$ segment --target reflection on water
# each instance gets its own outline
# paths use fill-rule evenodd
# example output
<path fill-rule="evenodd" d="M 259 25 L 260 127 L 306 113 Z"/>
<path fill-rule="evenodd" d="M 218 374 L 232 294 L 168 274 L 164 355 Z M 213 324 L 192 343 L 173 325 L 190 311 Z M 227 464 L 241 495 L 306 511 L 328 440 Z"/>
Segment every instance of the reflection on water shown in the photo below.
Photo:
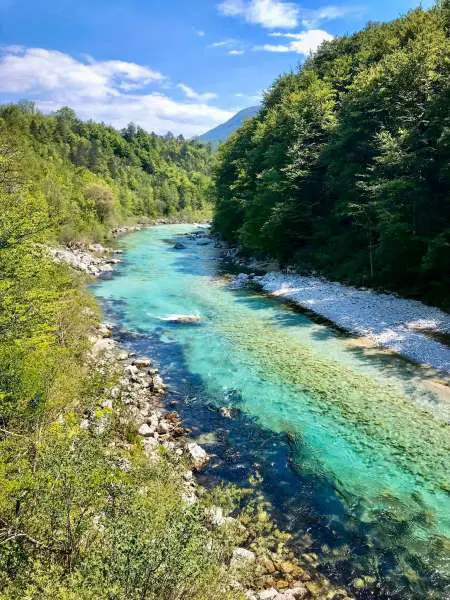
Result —
<path fill-rule="evenodd" d="M 450 488 L 448 469 L 448 405 L 441 401 L 430 386 L 422 385 L 420 369 L 391 356 L 378 353 L 370 354 L 349 344 L 348 339 L 331 328 L 253 290 L 230 290 L 213 246 L 198 246 L 195 240 L 182 240 L 188 248 L 176 251 L 170 241 L 190 230 L 188 226 L 163 226 L 126 237 L 122 240 L 126 261 L 113 279 L 96 284 L 95 290 L 130 346 L 157 359 L 181 415 L 214 456 L 203 476 L 205 482 L 224 480 L 246 485 L 250 475 L 262 475 L 261 490 L 281 524 L 295 534 L 299 547 L 318 553 L 321 569 L 347 585 L 357 577 L 366 577 L 369 587 L 359 593 L 366 598 L 445 598 L 449 574 Z M 189 326 L 160 321 L 170 314 L 193 314 L 203 316 L 203 323 Z M 221 407 L 234 408 L 230 417 Z"/>

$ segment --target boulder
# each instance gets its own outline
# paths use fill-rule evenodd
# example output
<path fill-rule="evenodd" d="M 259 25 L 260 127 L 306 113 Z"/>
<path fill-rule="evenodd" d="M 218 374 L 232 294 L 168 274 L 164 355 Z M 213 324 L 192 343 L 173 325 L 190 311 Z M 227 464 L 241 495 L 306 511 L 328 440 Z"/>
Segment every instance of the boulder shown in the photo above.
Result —
<path fill-rule="evenodd" d="M 230 564 L 231 568 L 235 570 L 244 568 L 256 560 L 256 554 L 251 551 L 241 547 L 236 547 L 233 551 L 232 559 Z"/>
<path fill-rule="evenodd" d="M 136 359 L 133 361 L 133 365 L 137 367 L 139 369 L 145 369 L 151 366 L 151 362 L 149 359 L 145 358 L 139 358 L 141 359 Z"/>
<path fill-rule="evenodd" d="M 278 591 L 274 588 L 270 588 L 263 591 L 258 594 L 258 600 L 272 600 L 278 595 Z"/>
<path fill-rule="evenodd" d="M 185 324 L 195 324 L 200 323 L 204 320 L 201 316 L 197 315 L 170 315 L 161 319 L 162 320 L 170 323 Z"/>
<path fill-rule="evenodd" d="M 129 365 L 124 369 L 125 374 L 132 378 L 138 377 L 137 376 L 140 370 L 134 365 Z"/>
<path fill-rule="evenodd" d="M 152 378 L 151 385 L 151 389 L 156 392 L 158 393 L 162 393 L 165 389 L 165 385 L 163 380 L 160 375 L 156 375 Z"/>
<path fill-rule="evenodd" d="M 146 437 L 151 437 L 154 433 L 154 429 L 149 426 L 148 424 L 144 423 L 139 428 L 138 432 L 141 436 Z"/>
<path fill-rule="evenodd" d="M 183 243 L 179 242 L 176 242 L 173 248 L 176 250 L 181 250 L 186 249 L 186 247 Z"/>
<path fill-rule="evenodd" d="M 190 442 L 185 447 L 188 455 L 195 469 L 199 469 L 204 466 L 209 459 L 208 455 L 204 449 L 195 442 Z"/>
<path fill-rule="evenodd" d="M 288 595 L 292 596 L 295 600 L 301 600 L 308 597 L 309 593 L 308 589 L 304 586 L 296 583 L 295 587 L 288 589 L 283 592 L 284 595 Z"/>

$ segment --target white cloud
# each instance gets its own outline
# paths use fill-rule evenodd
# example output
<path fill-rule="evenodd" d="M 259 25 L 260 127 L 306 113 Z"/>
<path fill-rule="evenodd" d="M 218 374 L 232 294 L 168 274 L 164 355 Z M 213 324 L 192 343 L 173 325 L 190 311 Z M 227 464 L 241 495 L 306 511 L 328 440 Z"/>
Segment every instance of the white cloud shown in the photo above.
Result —
<path fill-rule="evenodd" d="M 300 10 L 298 6 L 291 2 L 286 2 L 282 0 L 223 0 L 218 6 L 220 13 L 226 16 L 238 16 L 243 18 L 247 22 L 260 25 L 266 28 L 293 28 L 297 26 L 299 19 Z"/>
<path fill-rule="evenodd" d="M 235 56 L 242 55 L 246 52 L 243 50 L 233 49 L 228 52 L 229 55 L 233 55 Z"/>
<path fill-rule="evenodd" d="M 24 93 L 31 92 L 37 89 L 50 92 L 56 90 L 64 91 L 69 98 L 72 90 L 83 88 L 84 96 L 95 98 L 119 94 L 119 89 L 126 89 L 129 85 L 136 89 L 144 87 L 155 82 L 161 82 L 165 79 L 162 74 L 147 67 L 132 63 L 117 60 L 105 61 L 96 61 L 89 57 L 83 62 L 79 61 L 68 55 L 61 52 L 36 48 L 25 48 L 17 46 L 11 46 L 5 48 L 0 61 L 0 85 L 3 92 L 10 93 Z"/>
<path fill-rule="evenodd" d="M 298 33 L 286 33 L 274 32 L 268 35 L 272 37 L 280 37 L 292 40 L 287 44 L 265 44 L 261 46 L 257 46 L 253 49 L 279 53 L 285 53 L 289 52 L 304 55 L 308 55 L 315 52 L 324 41 L 331 41 L 334 37 L 324 30 L 314 29 L 309 30 Z"/>
<path fill-rule="evenodd" d="M 34 101 L 45 112 L 53 111 L 65 105 L 72 107 L 81 118 L 103 121 L 120 128 L 133 121 L 148 130 L 163 134 L 169 130 L 191 136 L 226 121 L 232 116 L 231 112 L 207 104 L 205 95 L 199 95 L 188 102 L 179 102 L 154 89 L 150 91 L 149 86 L 163 86 L 167 79 L 160 73 L 146 66 L 116 60 L 106 61 L 96 61 L 90 56 L 81 61 L 61 52 L 35 48 L 7 47 L 2 49 L 0 56 L 0 91 L 6 100 L 13 101 L 24 98 Z"/>
<path fill-rule="evenodd" d="M 285 53 L 292 52 L 290 45 L 281 45 L 267 44 L 263 44 L 265 45 L 255 46 L 254 49 L 256 50 L 260 50 L 275 53 Z"/>
<path fill-rule="evenodd" d="M 232 38 L 228 38 L 228 39 L 217 41 L 209 45 L 211 46 L 208 47 L 215 48 L 224 47 L 234 45 L 238 42 L 238 41 Z"/>
<path fill-rule="evenodd" d="M 217 95 L 214 93 L 209 92 L 203 93 L 199 93 L 194 90 L 186 84 L 181 83 L 176 86 L 185 94 L 188 99 L 195 100 L 203 102 L 207 102 L 216 99 Z"/>
<path fill-rule="evenodd" d="M 323 22 L 342 18 L 349 15 L 361 16 L 366 12 L 367 7 L 360 5 L 329 5 L 313 10 L 306 10 L 302 11 L 302 17 L 303 15 L 302 24 L 306 27 L 311 28 L 316 27 Z"/>
<path fill-rule="evenodd" d="M 193 27 L 193 31 L 196 36 L 201 37 L 203 37 L 207 34 L 202 30 L 198 30 L 194 28 Z"/>

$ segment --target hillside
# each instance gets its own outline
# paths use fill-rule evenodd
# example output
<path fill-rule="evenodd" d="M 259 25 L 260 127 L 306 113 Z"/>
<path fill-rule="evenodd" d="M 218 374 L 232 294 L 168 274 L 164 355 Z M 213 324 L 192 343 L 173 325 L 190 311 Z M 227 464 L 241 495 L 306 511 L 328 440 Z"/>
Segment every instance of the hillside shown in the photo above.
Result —
<path fill-rule="evenodd" d="M 305 272 L 313 270 L 342 281 L 400 291 L 442 304 L 450 303 L 450 287 L 448 263 L 450 252 L 450 79 L 449 4 L 444 2 L 428 11 L 418 9 L 397 20 L 384 24 L 371 23 L 363 31 L 326 42 L 297 72 L 280 76 L 266 94 L 259 115 L 242 126 L 236 135 L 220 148 L 216 178 L 217 200 L 215 228 L 229 241 L 249 252 L 270 255 Z"/>
<path fill-rule="evenodd" d="M 248 119 L 257 115 L 260 109 L 260 106 L 253 106 L 242 110 L 235 115 L 229 120 L 198 137 L 198 141 L 211 144 L 213 147 L 217 147 L 221 143 L 225 141 Z"/>
<path fill-rule="evenodd" d="M 115 225 L 130 219 L 150 219 L 161 217 L 189 220 L 209 214 L 211 206 L 210 152 L 208 148 L 172 135 L 158 136 L 132 124 L 120 132 L 104 124 L 81 121 L 70 108 L 64 108 L 49 116 L 39 112 L 32 103 L 0 106 L 0 132 L 1 146 L 21 173 L 22 179 L 26 181 L 32 196 L 41 198 L 51 218 L 53 228 L 62 241 L 68 242 L 78 238 L 100 239 Z"/>

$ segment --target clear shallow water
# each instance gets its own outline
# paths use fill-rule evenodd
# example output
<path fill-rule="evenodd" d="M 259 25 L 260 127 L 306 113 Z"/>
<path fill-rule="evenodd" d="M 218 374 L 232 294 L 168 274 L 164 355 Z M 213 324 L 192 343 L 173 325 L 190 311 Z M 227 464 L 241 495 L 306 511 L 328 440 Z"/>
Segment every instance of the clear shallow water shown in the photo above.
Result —
<path fill-rule="evenodd" d="M 360 594 L 368 598 L 448 598 L 450 524 L 448 407 L 421 384 L 418 369 L 398 359 L 382 355 L 368 356 L 360 349 L 350 346 L 346 337 L 253 290 L 232 291 L 223 275 L 224 269 L 217 257 L 217 250 L 183 238 L 186 250 L 173 250 L 175 239 L 193 228 L 189 226 L 163 226 L 133 234 L 121 240 L 125 261 L 113 278 L 94 285 L 95 294 L 103 300 L 106 313 L 115 322 L 124 342 L 139 352 L 148 354 L 159 361 L 163 376 L 170 384 L 170 398 L 178 402 L 177 409 L 214 458 L 203 476 L 207 481 L 222 480 L 245 484 L 251 474 L 263 475 L 262 491 L 282 525 L 293 532 L 299 546 L 318 553 L 322 569 L 344 584 L 361 575 L 376 576 L 378 583 Z M 182 326 L 161 320 L 171 314 L 198 314 L 205 320 L 200 325 Z M 239 410 L 232 420 L 221 416 L 217 408 L 231 405 Z"/>

